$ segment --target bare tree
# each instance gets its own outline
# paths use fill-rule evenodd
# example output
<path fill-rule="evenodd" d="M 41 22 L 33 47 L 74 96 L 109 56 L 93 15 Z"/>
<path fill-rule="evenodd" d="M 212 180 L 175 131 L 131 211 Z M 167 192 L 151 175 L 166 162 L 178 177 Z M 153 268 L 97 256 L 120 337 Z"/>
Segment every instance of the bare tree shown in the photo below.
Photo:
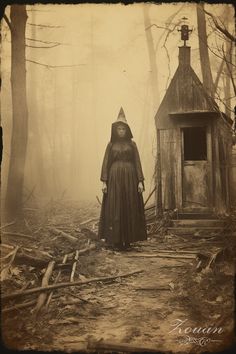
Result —
<path fill-rule="evenodd" d="M 42 192 L 46 190 L 47 179 L 45 175 L 45 169 L 43 157 L 42 142 L 42 135 L 40 134 L 39 123 L 39 118 L 43 110 L 42 106 L 45 104 L 44 100 L 42 99 L 45 95 L 45 91 L 41 92 L 41 96 L 38 95 L 40 94 L 36 80 L 37 78 L 37 72 L 38 68 L 37 65 L 31 65 L 30 72 L 29 70 L 27 74 L 28 84 L 28 97 L 29 119 L 29 139 L 27 151 L 27 161 L 30 164 L 34 164 L 36 160 L 37 163 L 34 169 L 35 170 L 40 191 Z M 32 26 L 31 34 L 31 38 L 26 38 L 26 42 L 37 41 L 36 36 L 36 26 Z M 51 48 L 51 43 L 49 47 L 44 45 L 39 47 L 40 46 L 33 46 L 26 44 L 28 51 L 33 52 L 35 48 Z M 35 11 L 32 11 L 31 18 L 32 24 L 36 23 L 35 22 Z M 33 5 L 30 9 L 33 10 Z M 41 98 L 39 101 L 39 97 Z"/>
<path fill-rule="evenodd" d="M 27 18 L 26 5 L 11 5 L 10 10 L 10 20 L 4 14 L 4 17 L 11 31 L 11 79 L 12 101 L 12 126 L 11 147 L 6 198 L 6 208 L 9 214 L 16 214 L 21 211 L 22 203 L 24 178 L 24 174 L 28 135 L 28 115 L 26 93 L 26 71 L 25 48 L 25 31 Z"/>
<path fill-rule="evenodd" d="M 1 118 L 1 114 L 0 116 L 0 188 L 1 186 L 1 171 L 2 155 L 3 146 L 2 139 L 2 133 Z M 1 29 L 2 31 L 1 25 L 2 27 L 2 23 L 0 21 L 0 46 L 2 43 L 2 33 Z M 1 68 L 1 58 L 0 61 L 0 83 L 1 81 L 1 71 L 2 73 Z M 1 90 L 1 85 L 0 87 L 0 92 Z M 1 191 L 1 187 L 0 189 Z"/>
<path fill-rule="evenodd" d="M 156 56 L 153 38 L 151 30 L 151 22 L 149 16 L 149 9 L 148 5 L 144 5 L 143 8 L 144 23 L 147 45 L 149 57 L 151 75 L 150 80 L 151 78 L 151 82 L 153 101 L 153 107 L 154 111 L 156 110 L 159 105 L 160 101 L 160 98 L 158 84 L 158 73 L 156 61 Z"/>
<path fill-rule="evenodd" d="M 200 61 L 203 80 L 203 85 L 204 85 L 207 92 L 213 97 L 214 95 L 214 87 L 211 69 L 207 41 L 207 37 L 206 22 L 204 8 L 204 3 L 200 3 L 196 5 L 197 7 L 197 11 L 198 33 L 199 43 Z"/>

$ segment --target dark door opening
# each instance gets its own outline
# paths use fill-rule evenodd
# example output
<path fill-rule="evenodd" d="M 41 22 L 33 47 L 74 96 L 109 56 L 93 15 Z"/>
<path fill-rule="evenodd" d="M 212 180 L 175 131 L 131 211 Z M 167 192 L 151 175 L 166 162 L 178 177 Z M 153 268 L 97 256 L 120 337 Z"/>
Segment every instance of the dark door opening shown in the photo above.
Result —
<path fill-rule="evenodd" d="M 183 167 L 182 171 L 183 175 L 182 186 L 183 207 L 185 211 L 194 212 L 205 211 L 209 209 L 209 188 L 208 184 L 209 176 L 208 169 L 209 165 L 207 157 L 208 157 L 207 148 L 207 127 L 193 127 L 189 128 L 183 128 L 182 131 L 183 155 Z"/>
<path fill-rule="evenodd" d="M 206 127 L 193 127 L 189 128 L 183 128 L 183 149 L 184 161 L 196 161 L 207 160 L 207 150 Z"/>

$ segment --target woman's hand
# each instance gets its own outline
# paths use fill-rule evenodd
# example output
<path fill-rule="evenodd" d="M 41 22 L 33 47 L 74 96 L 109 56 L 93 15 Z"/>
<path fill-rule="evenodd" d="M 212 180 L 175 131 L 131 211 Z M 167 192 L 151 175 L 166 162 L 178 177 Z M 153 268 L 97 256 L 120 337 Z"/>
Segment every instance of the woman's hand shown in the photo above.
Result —
<path fill-rule="evenodd" d="M 138 187 L 138 191 L 139 193 L 143 193 L 144 189 L 143 183 L 141 182 L 139 182 Z"/>
<path fill-rule="evenodd" d="M 107 186 L 106 182 L 103 182 L 102 191 L 103 193 L 107 193 Z"/>

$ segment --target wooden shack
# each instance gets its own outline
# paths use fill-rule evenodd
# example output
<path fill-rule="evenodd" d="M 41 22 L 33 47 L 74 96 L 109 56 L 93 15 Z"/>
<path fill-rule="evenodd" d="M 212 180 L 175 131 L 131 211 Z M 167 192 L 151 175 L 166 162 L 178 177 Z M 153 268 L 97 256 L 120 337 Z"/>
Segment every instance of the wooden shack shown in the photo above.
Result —
<path fill-rule="evenodd" d="M 157 134 L 157 157 L 156 192 L 157 206 L 160 210 L 177 209 L 181 212 L 222 213 L 228 211 L 230 207 L 230 197 L 231 171 L 230 166 L 232 147 L 232 120 L 220 111 L 215 101 L 208 95 L 201 82 L 192 68 L 190 62 L 190 46 L 182 45 L 179 49 L 179 65 L 156 114 L 155 119 Z"/>

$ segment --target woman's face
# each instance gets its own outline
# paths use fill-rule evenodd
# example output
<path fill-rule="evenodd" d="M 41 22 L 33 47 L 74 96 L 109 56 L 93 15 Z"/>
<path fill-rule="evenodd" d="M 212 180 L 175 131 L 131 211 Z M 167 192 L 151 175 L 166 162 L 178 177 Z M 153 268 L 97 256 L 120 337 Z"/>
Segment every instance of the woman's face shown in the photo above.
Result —
<path fill-rule="evenodd" d="M 121 138 L 125 137 L 126 133 L 126 127 L 123 125 L 119 125 L 117 128 L 117 133 L 120 138 Z"/>

